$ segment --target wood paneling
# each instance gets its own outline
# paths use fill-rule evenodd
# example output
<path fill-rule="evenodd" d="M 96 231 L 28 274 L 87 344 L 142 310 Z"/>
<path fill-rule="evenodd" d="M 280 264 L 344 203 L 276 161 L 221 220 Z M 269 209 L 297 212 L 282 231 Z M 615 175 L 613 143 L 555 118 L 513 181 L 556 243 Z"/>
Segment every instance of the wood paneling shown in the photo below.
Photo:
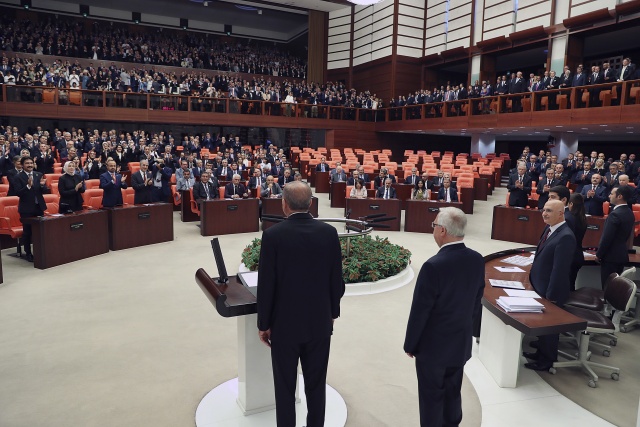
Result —
<path fill-rule="evenodd" d="M 418 61 L 412 58 L 397 56 L 396 61 L 395 87 L 393 92 L 396 98 L 399 95 L 406 95 L 411 92 L 421 89 L 420 85 L 421 77 L 421 69 L 422 67 Z M 388 106 L 388 102 L 384 105 Z"/>
<path fill-rule="evenodd" d="M 307 78 L 309 81 L 322 82 L 326 81 L 327 48 L 328 32 L 328 13 L 309 9 L 309 16 L 308 20 L 309 24 L 308 41 L 308 71 Z"/>
<path fill-rule="evenodd" d="M 369 88 L 374 89 L 377 96 L 385 100 L 389 100 L 393 94 L 393 86 L 390 78 L 392 71 L 392 59 L 391 56 L 383 58 L 353 67 L 353 85 L 358 90 L 365 90 Z"/>

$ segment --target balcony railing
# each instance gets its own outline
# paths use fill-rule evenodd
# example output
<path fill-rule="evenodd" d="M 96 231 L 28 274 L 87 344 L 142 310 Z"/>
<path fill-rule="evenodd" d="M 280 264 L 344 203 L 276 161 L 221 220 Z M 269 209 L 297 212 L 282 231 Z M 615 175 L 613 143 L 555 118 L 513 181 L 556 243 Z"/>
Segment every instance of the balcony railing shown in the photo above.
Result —
<path fill-rule="evenodd" d="M 0 102 L 21 103 L 88 108 L 114 108 L 165 111 L 199 112 L 214 114 L 234 114 L 312 119 L 321 119 L 368 122 L 389 122 L 441 118 L 479 116 L 487 114 L 505 114 L 557 110 L 570 110 L 600 108 L 623 105 L 640 105 L 640 80 L 587 86 L 475 98 L 464 100 L 418 104 L 372 110 L 359 108 L 301 103 L 283 103 L 253 100 L 160 94 L 84 90 L 34 86 L 1 85 Z"/>

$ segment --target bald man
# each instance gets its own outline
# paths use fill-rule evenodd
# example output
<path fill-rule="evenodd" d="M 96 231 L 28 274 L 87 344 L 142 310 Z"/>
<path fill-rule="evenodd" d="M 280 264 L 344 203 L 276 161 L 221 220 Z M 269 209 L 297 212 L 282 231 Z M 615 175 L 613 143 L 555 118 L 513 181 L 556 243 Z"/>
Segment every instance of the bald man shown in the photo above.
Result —
<path fill-rule="evenodd" d="M 530 282 L 537 293 L 542 297 L 557 305 L 562 307 L 570 291 L 570 277 L 571 255 L 574 251 L 576 246 L 576 241 L 573 233 L 565 221 L 565 207 L 563 202 L 559 200 L 549 200 L 544 206 L 542 213 L 543 219 L 546 225 L 537 248 L 533 264 L 530 271 Z M 559 336 L 557 334 L 540 336 L 537 345 L 538 351 L 534 353 L 524 352 L 524 356 L 534 362 L 524 364 L 526 368 L 538 371 L 548 371 L 557 359 L 557 355 Z"/>

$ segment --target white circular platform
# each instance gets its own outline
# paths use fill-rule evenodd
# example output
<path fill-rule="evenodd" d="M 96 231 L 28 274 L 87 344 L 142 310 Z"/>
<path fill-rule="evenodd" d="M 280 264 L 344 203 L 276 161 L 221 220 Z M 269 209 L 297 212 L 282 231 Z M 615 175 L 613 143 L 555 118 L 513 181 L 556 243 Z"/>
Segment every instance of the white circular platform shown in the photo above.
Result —
<path fill-rule="evenodd" d="M 352 296 L 374 294 L 386 292 L 397 289 L 411 282 L 415 275 L 409 263 L 406 268 L 396 275 L 391 277 L 374 282 L 363 282 L 346 284 L 345 296 Z M 248 272 L 249 270 L 242 262 L 239 268 L 239 272 Z"/>
<path fill-rule="evenodd" d="M 195 421 L 197 427 L 276 427 L 276 420 L 275 409 L 245 416 L 236 401 L 238 396 L 238 378 L 234 378 L 218 386 L 205 395 L 196 410 Z M 326 389 L 326 412 L 325 427 L 344 427 L 347 419 L 347 409 L 345 401 L 335 389 L 327 384 Z M 302 375 L 299 375 L 300 402 L 296 404 L 296 426 L 302 426 L 306 425 L 306 398 L 304 394 L 304 381 Z"/>

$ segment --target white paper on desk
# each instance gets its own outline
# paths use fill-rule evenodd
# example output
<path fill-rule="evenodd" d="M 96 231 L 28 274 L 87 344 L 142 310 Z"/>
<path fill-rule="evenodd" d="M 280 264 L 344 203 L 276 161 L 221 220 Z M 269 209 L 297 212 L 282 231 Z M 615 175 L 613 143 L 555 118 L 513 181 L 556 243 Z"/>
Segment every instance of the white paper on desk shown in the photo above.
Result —
<path fill-rule="evenodd" d="M 490 284 L 494 287 L 507 288 L 524 290 L 524 286 L 521 282 L 517 281 L 500 280 L 494 279 L 489 279 Z"/>
<path fill-rule="evenodd" d="M 524 272 L 526 271 L 518 267 L 505 267 L 497 266 L 495 267 L 498 271 L 503 272 Z"/>
<path fill-rule="evenodd" d="M 533 298 L 542 298 L 534 291 L 528 290 L 506 289 L 505 290 L 505 291 L 509 297 Z"/>
<path fill-rule="evenodd" d="M 240 273 L 243 280 L 247 287 L 251 288 L 252 287 L 257 287 L 258 285 L 258 273 L 259 272 L 256 271 L 252 272 Z"/>

